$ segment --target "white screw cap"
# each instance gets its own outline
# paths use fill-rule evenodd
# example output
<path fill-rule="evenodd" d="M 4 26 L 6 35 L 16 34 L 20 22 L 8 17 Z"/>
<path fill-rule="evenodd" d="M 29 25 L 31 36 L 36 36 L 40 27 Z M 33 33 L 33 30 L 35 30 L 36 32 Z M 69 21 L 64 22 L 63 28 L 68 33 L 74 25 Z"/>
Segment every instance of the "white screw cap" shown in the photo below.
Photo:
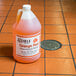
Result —
<path fill-rule="evenodd" d="M 24 4 L 23 7 L 24 10 L 30 10 L 31 9 L 31 5 L 27 4 Z"/>

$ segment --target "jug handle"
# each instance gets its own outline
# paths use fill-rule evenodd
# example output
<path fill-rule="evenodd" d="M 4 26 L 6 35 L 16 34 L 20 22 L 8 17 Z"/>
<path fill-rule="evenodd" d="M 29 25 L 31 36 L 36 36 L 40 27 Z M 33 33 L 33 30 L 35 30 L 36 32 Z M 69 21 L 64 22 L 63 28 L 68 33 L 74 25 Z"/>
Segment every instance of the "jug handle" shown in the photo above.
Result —
<path fill-rule="evenodd" d="M 23 10 L 21 9 L 19 9 L 17 15 L 17 23 L 19 23 Z"/>

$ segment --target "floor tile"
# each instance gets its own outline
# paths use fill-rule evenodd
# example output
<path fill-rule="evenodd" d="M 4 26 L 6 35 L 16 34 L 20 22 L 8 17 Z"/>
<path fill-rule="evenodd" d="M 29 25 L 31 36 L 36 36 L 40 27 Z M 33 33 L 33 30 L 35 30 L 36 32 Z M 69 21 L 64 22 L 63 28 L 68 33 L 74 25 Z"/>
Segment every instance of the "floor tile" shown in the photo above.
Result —
<path fill-rule="evenodd" d="M 21 4 L 20 6 L 16 5 L 18 6 L 12 6 L 11 10 L 15 10 L 22 9 L 22 8 Z"/>
<path fill-rule="evenodd" d="M 12 76 L 12 74 L 0 74 L 0 76 Z"/>
<path fill-rule="evenodd" d="M 44 18 L 40 18 L 42 17 L 38 18 L 38 19 L 42 25 L 43 23 L 44 25 Z"/>
<path fill-rule="evenodd" d="M 51 25 L 47 25 L 45 26 L 46 30 L 45 28 L 45 33 L 66 33 L 66 30 L 64 25 L 59 26 L 55 25 L 56 26 Z"/>
<path fill-rule="evenodd" d="M 45 24 L 64 24 L 63 18 L 45 18 Z"/>
<path fill-rule="evenodd" d="M 46 50 L 46 57 L 50 57 L 63 58 L 72 58 L 71 52 L 69 46 L 63 46 L 57 50 Z"/>
<path fill-rule="evenodd" d="M 76 26 L 74 25 L 67 25 L 68 33 L 71 34 L 76 34 Z"/>
<path fill-rule="evenodd" d="M 45 11 L 61 11 L 61 7 L 59 6 L 45 6 Z"/>
<path fill-rule="evenodd" d="M 74 76 L 72 75 L 62 75 L 60 74 L 59 76 Z M 45 75 L 48 76 L 57 76 L 59 75 Z"/>
<path fill-rule="evenodd" d="M 64 12 L 64 16 L 67 18 L 76 18 L 76 12 Z"/>
<path fill-rule="evenodd" d="M 46 4 L 45 2 L 46 6 L 59 6 L 60 5 L 59 1 L 55 0 L 57 1 L 50 0 L 52 1 L 48 0 L 45 0 Z"/>
<path fill-rule="evenodd" d="M 62 43 L 60 44 L 68 44 L 68 40 L 67 35 L 61 34 L 46 34 L 45 37 L 46 40 L 56 40 L 60 42 Z"/>
<path fill-rule="evenodd" d="M 63 11 L 72 12 L 70 11 L 75 11 L 75 9 L 76 5 L 70 6 L 72 5 L 67 5 L 69 6 L 63 6 Z"/>
<path fill-rule="evenodd" d="M 74 58 L 76 58 L 76 46 L 71 46 Z"/>
<path fill-rule="evenodd" d="M 13 30 L 13 25 L 5 24 L 3 27 L 1 32 L 11 32 L 12 34 Z"/>
<path fill-rule="evenodd" d="M 76 35 L 69 35 L 70 43 L 71 44 L 76 44 Z"/>
<path fill-rule="evenodd" d="M 46 73 L 48 73 L 52 74 L 50 73 L 55 74 L 75 74 L 75 68 L 73 62 L 73 60 L 71 59 L 54 59 L 46 58 Z"/>
<path fill-rule="evenodd" d="M 0 43 L 12 43 L 12 34 L 10 33 L 0 33 Z"/>
<path fill-rule="evenodd" d="M 0 23 L 3 23 L 5 19 L 5 17 L 0 17 Z"/>
<path fill-rule="evenodd" d="M 13 48 L 12 44 L 0 44 L 0 56 L 12 56 L 13 54 Z"/>
<path fill-rule="evenodd" d="M 62 13 L 60 12 L 51 12 L 53 11 L 49 12 L 51 11 L 46 11 L 45 13 L 45 17 L 62 17 Z"/>
<path fill-rule="evenodd" d="M 8 17 L 5 23 L 13 23 L 14 24 L 16 20 L 16 17 Z"/>
<path fill-rule="evenodd" d="M 62 2 L 63 6 L 70 6 L 73 5 L 71 6 L 76 5 L 75 2 L 75 0 L 63 0 Z"/>
<path fill-rule="evenodd" d="M 41 57 L 44 57 L 44 49 L 41 48 Z"/>
<path fill-rule="evenodd" d="M 15 10 L 11 10 L 8 15 L 8 17 L 12 17 L 10 16 L 16 17 L 17 15 L 18 10 L 14 11 Z"/>
<path fill-rule="evenodd" d="M 66 24 L 76 24 L 76 18 L 65 18 L 66 22 Z"/>
<path fill-rule="evenodd" d="M 8 12 L 9 11 L 0 11 L 0 16 L 3 17 L 1 16 L 6 16 Z"/>
<path fill-rule="evenodd" d="M 41 33 L 44 34 L 44 25 L 42 23 L 41 28 Z"/>
<path fill-rule="evenodd" d="M 44 12 L 38 11 L 33 11 L 34 14 L 39 18 L 39 17 L 43 17 L 44 19 Z"/>
<path fill-rule="evenodd" d="M 0 10 L 2 11 L 3 10 L 9 10 L 10 8 L 10 6 L 0 6 Z"/>
<path fill-rule="evenodd" d="M 31 7 L 33 8 L 30 9 L 34 10 L 39 11 L 44 11 L 44 6 L 40 5 L 42 6 L 35 6 L 37 5 Z"/>
<path fill-rule="evenodd" d="M 16 66 L 15 73 L 44 73 L 44 58 L 40 58 L 39 60 L 35 62 L 30 64 L 27 64 L 25 65 L 26 64 L 16 63 Z M 35 69 L 36 68 L 38 69 Z"/>
<path fill-rule="evenodd" d="M 12 0 L 0 0 L 0 5 L 4 6 L 9 5 L 13 4 L 12 3 Z"/>
<path fill-rule="evenodd" d="M 0 23 L 0 28 L 1 30 L 2 23 Z"/>
<path fill-rule="evenodd" d="M 35 0 L 31 0 L 30 3 L 33 7 L 33 5 L 40 6 L 44 6 L 44 0 L 40 0 L 36 1 Z"/>
<path fill-rule="evenodd" d="M 0 57 L 0 69 L 1 67 L 0 72 L 5 73 L 12 73 L 13 71 L 14 65 L 14 61 L 12 59 L 11 61 L 9 57 Z"/>
<path fill-rule="evenodd" d="M 43 75 L 37 75 L 25 74 L 16 74 L 13 76 L 45 76 Z"/>
<path fill-rule="evenodd" d="M 20 5 L 23 4 L 21 5 L 26 4 L 28 3 L 28 0 L 15 0 L 14 5 Z"/>

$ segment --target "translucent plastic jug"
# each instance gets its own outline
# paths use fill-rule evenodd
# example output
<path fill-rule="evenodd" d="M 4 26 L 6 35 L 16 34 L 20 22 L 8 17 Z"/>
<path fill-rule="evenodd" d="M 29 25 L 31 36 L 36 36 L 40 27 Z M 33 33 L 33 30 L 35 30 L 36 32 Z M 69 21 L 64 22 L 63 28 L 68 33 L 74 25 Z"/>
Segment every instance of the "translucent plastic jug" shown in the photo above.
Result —
<path fill-rule="evenodd" d="M 41 30 L 41 25 L 39 21 L 32 11 L 31 10 L 31 5 L 23 5 L 23 9 L 20 9 L 18 10 L 17 19 L 16 23 L 13 25 L 13 55 L 14 59 L 18 61 L 19 62 L 26 63 L 30 63 L 36 61 L 38 58 L 39 60 L 40 54 L 41 56 L 40 49 L 40 44 Z"/>

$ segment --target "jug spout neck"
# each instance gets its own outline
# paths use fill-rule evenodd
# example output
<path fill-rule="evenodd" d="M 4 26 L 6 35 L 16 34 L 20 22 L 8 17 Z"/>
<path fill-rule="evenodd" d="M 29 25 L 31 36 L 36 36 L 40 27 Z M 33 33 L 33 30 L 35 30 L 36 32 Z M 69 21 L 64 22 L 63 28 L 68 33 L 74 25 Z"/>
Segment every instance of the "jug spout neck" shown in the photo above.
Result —
<path fill-rule="evenodd" d="M 27 4 L 28 5 L 23 5 L 23 10 L 26 11 L 30 11 L 31 9 L 31 5 Z"/>

